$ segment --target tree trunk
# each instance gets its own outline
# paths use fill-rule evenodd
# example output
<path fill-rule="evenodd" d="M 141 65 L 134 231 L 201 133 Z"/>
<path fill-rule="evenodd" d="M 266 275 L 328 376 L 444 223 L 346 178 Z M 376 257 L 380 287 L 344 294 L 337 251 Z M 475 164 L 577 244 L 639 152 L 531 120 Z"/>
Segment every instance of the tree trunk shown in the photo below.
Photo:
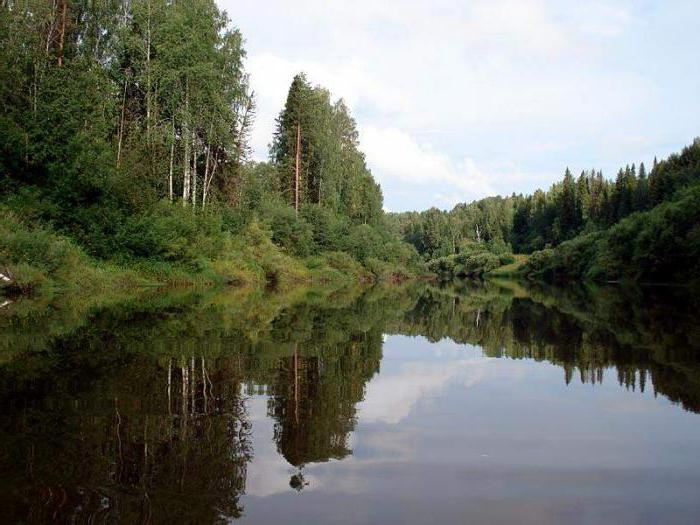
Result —
<path fill-rule="evenodd" d="M 169 199 L 172 204 L 173 200 L 173 179 L 174 157 L 174 152 L 176 137 L 175 123 L 173 118 L 172 126 L 173 128 L 171 147 L 170 152 L 169 175 L 168 178 L 168 185 Z"/>
<path fill-rule="evenodd" d="M 213 158 L 213 165 L 207 182 L 205 183 L 203 197 L 203 207 L 204 207 L 211 183 L 214 178 L 216 170 L 218 166 L 218 161 L 215 154 Z"/>
<path fill-rule="evenodd" d="M 59 38 L 58 44 L 57 59 L 57 63 L 58 67 L 63 67 L 63 60 L 65 36 L 66 24 L 67 8 L 67 4 L 68 0 L 58 0 L 58 4 L 60 13 Z"/>
<path fill-rule="evenodd" d="M 125 109 L 127 89 L 127 75 L 125 71 L 124 88 L 119 129 L 118 143 L 118 147 L 116 165 L 118 167 L 120 167 L 121 157 L 122 144 L 124 131 Z"/>
<path fill-rule="evenodd" d="M 296 142 L 295 163 L 295 191 L 294 189 L 295 197 L 295 212 L 298 217 L 299 201 L 299 180 L 300 158 L 300 148 L 301 142 L 300 127 L 300 123 L 298 123 L 297 126 Z"/>
<path fill-rule="evenodd" d="M 213 130 L 213 121 L 210 125 L 210 129 L 209 133 L 207 137 L 207 141 L 205 161 L 205 167 L 203 183 L 202 196 L 202 209 L 204 209 L 206 202 L 207 193 L 209 184 L 209 170 L 211 151 L 211 146 Z"/>
<path fill-rule="evenodd" d="M 294 391 L 295 413 L 295 419 L 297 426 L 299 421 L 298 408 L 298 386 L 299 388 L 298 381 L 298 345 L 299 344 L 295 343 L 294 348 Z"/>
<path fill-rule="evenodd" d="M 170 414 L 172 413 L 171 408 L 171 396 L 172 374 L 172 358 L 169 358 L 168 363 L 167 389 L 168 407 L 168 413 Z"/>
<path fill-rule="evenodd" d="M 191 198 L 193 211 L 196 207 L 197 193 L 197 157 L 196 136 L 194 130 L 192 133 L 192 169 L 191 173 L 192 181 L 192 194 Z"/>
<path fill-rule="evenodd" d="M 190 195 L 190 135 L 187 120 L 185 120 L 183 127 L 184 148 L 183 179 L 183 206 L 187 206 Z M 185 119 L 189 118 L 188 111 L 189 104 L 188 103 L 188 90 L 186 86 L 185 103 Z"/>
<path fill-rule="evenodd" d="M 151 70 L 150 66 L 151 58 L 151 2 L 149 0 L 147 6 L 148 10 L 147 19 L 147 30 L 146 53 L 146 132 L 147 130 L 146 136 L 147 146 L 149 150 L 149 158 L 152 162 L 151 141 Z"/>
<path fill-rule="evenodd" d="M 188 392 L 188 387 L 189 383 L 188 376 L 188 366 L 186 361 L 183 356 L 181 363 L 181 378 L 182 394 L 181 411 L 183 416 L 183 420 L 186 419 L 187 411 L 187 406 L 189 397 Z"/>

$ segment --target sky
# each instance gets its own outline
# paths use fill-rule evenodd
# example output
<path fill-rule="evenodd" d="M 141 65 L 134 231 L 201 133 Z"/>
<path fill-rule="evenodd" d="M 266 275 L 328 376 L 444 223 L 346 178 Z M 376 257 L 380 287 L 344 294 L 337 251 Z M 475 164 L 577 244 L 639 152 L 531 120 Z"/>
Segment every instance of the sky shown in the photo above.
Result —
<path fill-rule="evenodd" d="M 262 1 L 216 0 L 243 34 L 247 53 L 246 65 L 256 97 L 257 115 L 251 139 L 254 160 L 266 160 L 275 122 L 294 74 L 305 71 L 311 83 L 327 87 L 335 98 L 344 98 L 357 122 L 361 147 L 371 171 L 383 188 L 385 209 L 389 211 L 422 210 L 435 206 L 443 209 L 491 195 L 532 192 L 560 180 L 567 166 L 576 174 L 585 169 L 602 169 L 606 177 L 614 177 L 620 166 L 663 158 L 700 136 L 700 0 L 590 0 L 585 2 L 556 0 L 352 0 L 266 0 Z"/>

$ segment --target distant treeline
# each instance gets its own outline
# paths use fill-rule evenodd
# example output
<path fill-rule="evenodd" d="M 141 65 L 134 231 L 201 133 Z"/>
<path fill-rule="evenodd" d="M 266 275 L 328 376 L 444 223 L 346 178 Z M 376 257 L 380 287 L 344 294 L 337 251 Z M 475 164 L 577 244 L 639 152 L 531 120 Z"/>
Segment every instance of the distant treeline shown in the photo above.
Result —
<path fill-rule="evenodd" d="M 528 196 L 491 197 L 467 204 L 460 204 L 448 212 L 432 209 L 420 213 L 412 212 L 391 215 L 393 227 L 406 241 L 412 243 L 425 260 L 443 261 L 461 253 L 473 252 L 476 244 L 484 251 L 499 255 L 510 248 L 517 253 L 534 253 L 529 262 L 528 273 L 554 279 L 563 277 L 605 279 L 629 278 L 656 281 L 682 280 L 682 274 L 698 262 L 700 231 L 698 196 L 700 177 L 700 138 L 689 146 L 659 163 L 656 159 L 649 174 L 643 163 L 620 169 L 615 180 L 607 180 L 599 170 L 584 171 L 576 179 L 567 167 L 563 179 L 546 191 L 539 190 Z"/>

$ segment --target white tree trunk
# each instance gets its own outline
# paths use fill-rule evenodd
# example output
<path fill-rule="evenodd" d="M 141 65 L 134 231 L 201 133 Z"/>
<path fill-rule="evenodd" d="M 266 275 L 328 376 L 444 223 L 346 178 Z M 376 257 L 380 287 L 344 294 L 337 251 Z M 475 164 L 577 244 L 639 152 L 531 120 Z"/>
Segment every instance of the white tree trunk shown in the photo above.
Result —
<path fill-rule="evenodd" d="M 171 146 L 170 151 L 169 176 L 168 174 L 168 189 L 169 199 L 172 204 L 173 200 L 173 180 L 174 158 L 174 152 L 176 137 L 174 118 L 172 124 L 173 129 Z"/>
<path fill-rule="evenodd" d="M 214 178 L 216 171 L 217 166 L 218 168 L 218 162 L 215 155 L 213 161 L 213 165 L 208 179 L 205 183 L 203 194 L 203 208 L 206 202 L 206 199 L 209 193 L 209 188 L 211 183 Z"/>
<path fill-rule="evenodd" d="M 146 140 L 150 151 L 151 141 L 151 64 L 151 2 L 149 0 L 147 7 L 148 11 L 147 20 L 147 30 L 146 53 L 146 127 L 147 133 Z"/>
<path fill-rule="evenodd" d="M 206 141 L 207 139 L 205 162 L 205 169 L 203 182 L 202 201 L 203 210 L 206 204 L 206 200 L 209 184 L 209 180 L 212 175 L 210 175 L 210 167 L 211 147 L 213 140 L 213 121 L 210 125 L 210 129 Z"/>
<path fill-rule="evenodd" d="M 192 181 L 192 206 L 194 211 L 196 206 L 197 196 L 197 148 L 195 138 L 196 136 L 193 130 L 192 135 L 192 169 L 191 173 Z"/>
<path fill-rule="evenodd" d="M 184 131 L 184 154 L 183 177 L 183 190 L 182 194 L 183 202 L 183 206 L 187 206 L 190 196 L 190 165 L 191 161 L 190 148 L 190 141 L 189 134 L 187 130 L 187 125 L 183 125 Z"/>
<path fill-rule="evenodd" d="M 120 167 L 122 144 L 124 131 L 125 109 L 126 98 L 127 88 L 127 82 L 126 71 L 125 74 L 124 87 L 120 121 L 118 141 L 118 149 L 117 153 L 116 166 Z"/>
<path fill-rule="evenodd" d="M 189 103 L 188 84 L 186 84 L 185 93 L 185 121 L 183 125 L 183 131 L 182 136 L 184 140 L 183 178 L 183 193 L 182 197 L 183 201 L 183 206 L 187 206 L 190 196 L 190 136 L 188 123 L 189 115 Z"/>

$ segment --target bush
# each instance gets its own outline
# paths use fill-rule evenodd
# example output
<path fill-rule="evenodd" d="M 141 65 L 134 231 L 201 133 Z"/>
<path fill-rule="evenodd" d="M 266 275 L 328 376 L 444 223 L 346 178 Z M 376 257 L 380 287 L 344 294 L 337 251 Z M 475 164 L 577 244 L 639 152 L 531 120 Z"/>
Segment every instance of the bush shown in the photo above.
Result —
<path fill-rule="evenodd" d="M 73 244 L 68 240 L 39 227 L 31 228 L 26 225 L 10 212 L 4 209 L 0 209 L 0 265 L 21 265 L 28 272 L 27 267 L 31 266 L 49 276 L 78 267 L 85 258 L 84 254 Z"/>
<path fill-rule="evenodd" d="M 351 255 L 356 259 L 363 263 L 370 258 L 380 259 L 384 251 L 384 239 L 380 233 L 370 225 L 362 224 L 351 228 L 342 243 L 343 250 Z"/>
<path fill-rule="evenodd" d="M 117 258 L 128 259 L 143 258 L 181 264 L 197 269 L 201 266 L 198 261 L 202 259 L 213 259 L 222 253 L 226 246 L 226 237 L 222 229 L 220 216 L 215 214 L 197 213 L 180 205 L 161 202 L 148 213 L 127 219 L 125 223 L 118 231 L 116 237 L 117 248 L 121 253 L 116 254 Z"/>
<path fill-rule="evenodd" d="M 487 252 L 483 252 L 481 253 L 472 255 L 466 258 L 466 259 L 462 265 L 461 273 L 466 276 L 480 276 L 499 267 L 500 265 L 499 257 L 497 255 Z"/>
<path fill-rule="evenodd" d="M 500 265 L 507 265 L 511 264 L 515 262 L 515 258 L 513 254 L 511 253 L 505 253 L 501 255 L 500 254 L 499 259 Z"/>
<path fill-rule="evenodd" d="M 345 274 L 354 275 L 360 275 L 364 272 L 362 266 L 348 254 L 343 252 L 326 252 L 322 257 L 327 265 Z"/>
<path fill-rule="evenodd" d="M 303 219 L 311 228 L 315 248 L 321 251 L 336 251 L 341 249 L 344 237 L 348 234 L 349 223 L 348 219 L 316 204 L 305 206 L 302 210 L 301 215 Z"/>
<path fill-rule="evenodd" d="M 305 257 L 316 252 L 317 248 L 314 242 L 312 227 L 302 218 L 297 217 L 293 208 L 287 205 L 268 203 L 263 211 L 263 215 L 268 226 L 271 232 L 273 243 L 282 248 L 288 253 L 296 256 Z"/>
<path fill-rule="evenodd" d="M 433 260 L 428 263 L 428 270 L 439 275 L 444 278 L 463 277 L 479 277 L 498 268 L 503 265 L 512 263 L 515 259 L 508 249 L 506 244 L 502 241 L 491 244 L 468 241 L 460 244 L 460 253 Z M 490 249 L 503 250 L 502 254 L 498 255 L 490 251 Z"/>

